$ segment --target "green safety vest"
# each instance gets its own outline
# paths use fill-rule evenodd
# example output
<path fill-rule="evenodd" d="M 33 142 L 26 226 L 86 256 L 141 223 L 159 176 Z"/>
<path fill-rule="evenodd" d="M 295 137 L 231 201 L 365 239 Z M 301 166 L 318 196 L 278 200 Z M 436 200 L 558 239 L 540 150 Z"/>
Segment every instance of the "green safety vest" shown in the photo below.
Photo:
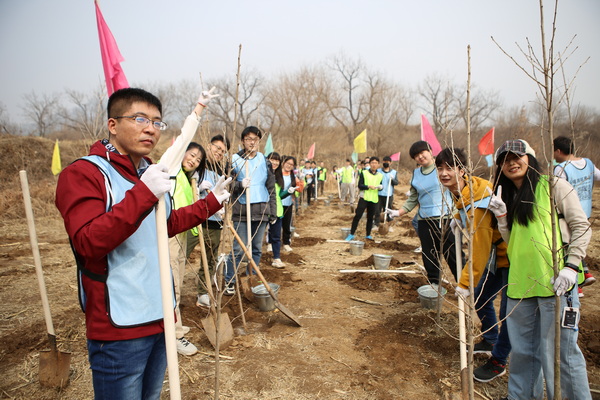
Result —
<path fill-rule="evenodd" d="M 382 183 L 383 175 L 380 173 L 373 174 L 367 171 L 363 173 L 364 180 L 364 184 L 368 186 L 378 186 Z M 369 202 L 376 203 L 379 201 L 379 189 L 369 189 L 364 191 L 364 200 Z"/>
<path fill-rule="evenodd" d="M 176 176 L 174 192 L 172 197 L 173 199 L 173 209 L 177 209 L 183 207 L 193 204 L 193 194 L 191 185 L 183 168 L 182 167 Z M 198 229 L 195 227 L 190 230 L 194 236 L 198 236 Z"/>

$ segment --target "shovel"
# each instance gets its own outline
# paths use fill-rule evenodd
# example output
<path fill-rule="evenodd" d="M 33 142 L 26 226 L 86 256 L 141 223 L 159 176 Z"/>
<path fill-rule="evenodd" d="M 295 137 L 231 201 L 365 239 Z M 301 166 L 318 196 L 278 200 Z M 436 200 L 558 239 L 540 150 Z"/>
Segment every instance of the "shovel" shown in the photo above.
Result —
<path fill-rule="evenodd" d="M 211 300 L 210 311 L 207 317 L 201 320 L 202 325 L 206 333 L 208 340 L 215 349 L 225 349 L 232 344 L 234 337 L 233 328 L 228 314 L 223 312 L 217 314 L 217 300 L 212 289 L 206 253 L 206 250 L 203 238 L 203 231 L 200 224 L 198 230 L 200 241 L 200 247 L 203 266 L 205 279 L 208 293 Z"/>
<path fill-rule="evenodd" d="M 392 186 L 390 181 L 388 189 L 388 193 L 386 197 L 386 201 L 384 213 L 383 211 L 383 217 L 380 216 L 380 224 L 378 230 L 379 234 L 383 235 L 387 235 L 388 232 L 389 234 L 389 225 L 387 219 L 387 214 L 385 211 L 388 208 L 390 195 L 390 190 Z"/>
<path fill-rule="evenodd" d="M 282 313 L 300 327 L 302 326 L 300 322 L 296 316 L 288 309 L 284 306 L 278 301 L 277 296 L 273 291 L 252 258 L 249 250 L 244 244 L 239 236 L 231 224 L 227 226 L 231 231 L 240 246 L 244 251 L 252 267 L 267 290 L 274 301 L 275 307 L 279 309 Z"/>
<path fill-rule="evenodd" d="M 248 276 L 241 277 L 241 287 L 245 298 L 249 301 L 254 301 L 254 297 L 251 289 L 253 285 L 255 285 L 252 272 L 252 268 L 250 265 L 249 269 L 250 275 Z M 252 239 L 251 222 L 251 211 L 250 192 L 250 188 L 245 188 L 246 202 L 246 215 L 247 237 L 247 248 L 251 248 Z M 245 171 L 246 177 L 250 177 L 249 172 L 249 167 L 247 159 L 245 165 Z M 247 256 L 250 260 L 251 254 Z"/>
<path fill-rule="evenodd" d="M 207 317 L 201 320 L 202 325 L 209 341 L 215 349 L 225 349 L 232 344 L 234 337 L 233 328 L 231 322 L 227 313 L 221 313 L 217 314 L 217 300 L 212 289 L 204 239 L 202 224 L 198 225 L 198 235 L 205 280 L 211 303 L 210 306 L 210 312 Z M 196 179 L 192 179 L 192 185 L 194 200 L 195 202 L 199 198 Z"/>
<path fill-rule="evenodd" d="M 51 315 L 41 263 L 37 237 L 33 215 L 30 195 L 26 171 L 20 170 L 20 176 L 25 208 L 31 245 L 39 288 L 40 290 L 50 349 L 49 351 L 41 351 L 39 355 L 39 382 L 44 386 L 62 388 L 67 387 L 69 380 L 71 353 L 58 351 L 56 342 L 56 338 Z"/>

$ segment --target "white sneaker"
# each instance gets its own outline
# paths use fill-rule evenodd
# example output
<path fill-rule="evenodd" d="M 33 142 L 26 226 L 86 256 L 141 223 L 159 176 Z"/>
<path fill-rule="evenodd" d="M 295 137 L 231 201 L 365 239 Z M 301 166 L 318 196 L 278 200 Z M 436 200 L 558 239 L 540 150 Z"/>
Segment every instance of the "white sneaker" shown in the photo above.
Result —
<path fill-rule="evenodd" d="M 285 264 L 280 260 L 282 259 L 273 259 L 272 266 L 275 268 L 285 268 Z"/>
<path fill-rule="evenodd" d="M 210 307 L 210 298 L 208 294 L 204 294 L 202 295 L 198 295 L 197 298 L 196 306 L 201 307 Z"/>
<path fill-rule="evenodd" d="M 297 233 L 295 231 L 293 234 L 293 237 L 297 238 L 301 236 Z"/>
<path fill-rule="evenodd" d="M 235 290 L 235 284 L 234 282 L 230 282 L 225 288 L 223 293 L 227 296 L 231 296 L 235 295 L 236 291 Z"/>
<path fill-rule="evenodd" d="M 421 253 L 422 251 L 422 247 L 420 246 L 416 248 L 412 251 L 415 253 Z"/>
<path fill-rule="evenodd" d="M 269 243 L 267 246 L 267 247 L 266 251 L 268 252 L 272 252 L 272 245 Z"/>
<path fill-rule="evenodd" d="M 177 339 L 177 351 L 178 353 L 183 355 L 190 356 L 196 354 L 198 350 L 196 346 L 191 343 L 186 339 L 183 337 L 179 339 Z"/>
<path fill-rule="evenodd" d="M 290 245 L 287 245 L 287 244 L 283 246 L 283 250 L 287 252 L 292 252 L 293 250 Z"/>
<path fill-rule="evenodd" d="M 190 329 L 190 327 L 186 326 L 182 326 L 183 333 L 184 335 L 188 333 L 189 333 Z"/>
<path fill-rule="evenodd" d="M 389 227 L 388 232 L 394 232 L 394 231 L 393 227 Z"/>

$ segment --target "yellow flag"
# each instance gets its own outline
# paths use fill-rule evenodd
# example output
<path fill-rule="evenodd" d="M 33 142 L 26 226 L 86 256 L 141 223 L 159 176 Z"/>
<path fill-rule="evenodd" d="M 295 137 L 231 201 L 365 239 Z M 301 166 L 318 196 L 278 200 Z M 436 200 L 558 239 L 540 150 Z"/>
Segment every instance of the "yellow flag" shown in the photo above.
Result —
<path fill-rule="evenodd" d="M 53 174 L 56 175 L 60 173 L 62 169 L 60 154 L 59 147 L 58 138 L 55 143 L 54 149 L 53 152 L 51 169 Z"/>
<path fill-rule="evenodd" d="M 367 152 L 367 131 L 365 128 L 354 140 L 354 152 L 359 153 L 363 153 Z"/>

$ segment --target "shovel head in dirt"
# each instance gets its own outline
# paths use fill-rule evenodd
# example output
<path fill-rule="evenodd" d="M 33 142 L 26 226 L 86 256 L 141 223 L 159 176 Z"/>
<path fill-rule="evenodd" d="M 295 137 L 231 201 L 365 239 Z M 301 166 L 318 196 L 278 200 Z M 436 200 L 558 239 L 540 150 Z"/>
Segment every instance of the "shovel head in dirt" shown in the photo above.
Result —
<path fill-rule="evenodd" d="M 388 234 L 389 232 L 389 223 L 385 222 L 381 222 L 378 228 L 378 233 L 383 236 Z"/>
<path fill-rule="evenodd" d="M 233 343 L 234 335 L 233 328 L 227 313 L 220 313 L 217 330 L 217 322 L 213 316 L 212 311 L 207 317 L 201 320 L 202 325 L 209 341 L 215 349 L 217 345 L 217 338 L 219 338 L 219 349 L 222 350 L 227 348 Z"/>
<path fill-rule="evenodd" d="M 41 351 L 39 355 L 39 381 L 42 386 L 50 387 L 63 388 L 67 386 L 69 382 L 70 366 L 71 353 L 58 351 L 56 347 L 56 340 L 54 336 L 49 335 L 51 351 Z"/>

